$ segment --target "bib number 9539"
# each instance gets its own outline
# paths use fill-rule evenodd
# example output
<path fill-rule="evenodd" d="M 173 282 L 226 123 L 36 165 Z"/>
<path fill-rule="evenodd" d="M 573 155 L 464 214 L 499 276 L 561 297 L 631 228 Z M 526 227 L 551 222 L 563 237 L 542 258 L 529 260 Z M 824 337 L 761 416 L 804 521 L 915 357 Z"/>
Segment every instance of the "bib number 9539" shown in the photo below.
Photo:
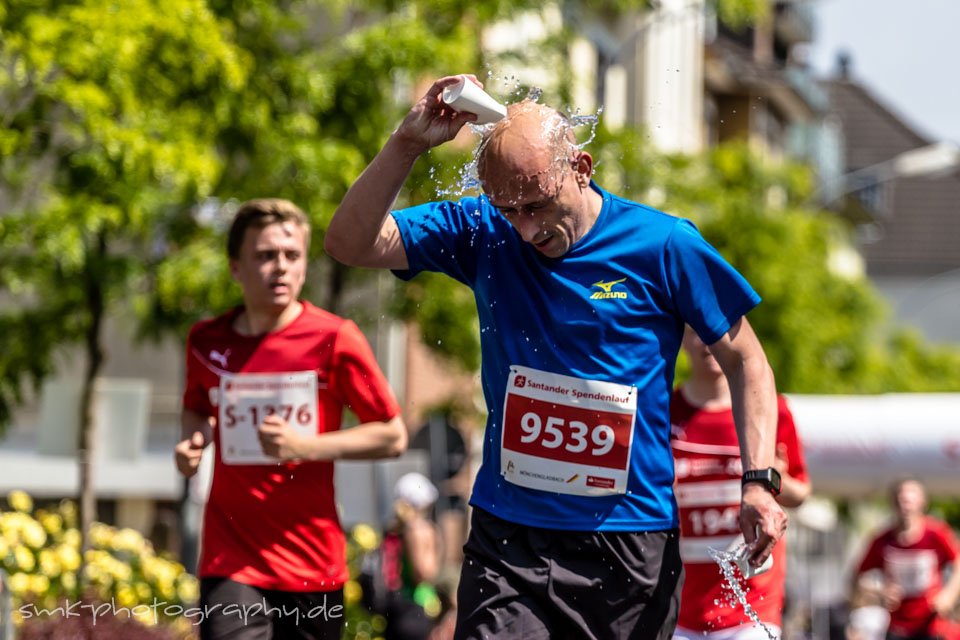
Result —
<path fill-rule="evenodd" d="M 589 451 L 589 455 L 601 456 L 610 452 L 615 443 L 615 433 L 610 425 L 600 424 L 592 427 L 579 420 L 566 421 L 563 417 L 547 416 L 545 420 L 536 412 L 526 412 L 520 420 L 521 435 L 520 442 L 526 444 L 539 441 L 540 446 L 546 449 L 556 449 L 561 447 L 571 453 L 581 453 Z"/>
<path fill-rule="evenodd" d="M 636 408 L 636 388 L 615 383 L 578 378 L 514 365 L 508 378 L 502 414 L 501 473 L 507 481 L 526 487 L 571 495 L 598 496 L 626 493 L 629 476 L 631 443 L 633 438 Z"/>

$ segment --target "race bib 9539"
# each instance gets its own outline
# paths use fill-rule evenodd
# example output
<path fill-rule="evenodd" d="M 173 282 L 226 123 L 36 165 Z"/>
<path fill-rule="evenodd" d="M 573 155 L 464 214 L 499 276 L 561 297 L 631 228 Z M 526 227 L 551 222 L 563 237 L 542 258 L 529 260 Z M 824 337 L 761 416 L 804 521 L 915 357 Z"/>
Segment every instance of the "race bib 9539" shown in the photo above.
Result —
<path fill-rule="evenodd" d="M 557 374 L 514 365 L 508 380 L 504 405 L 501 456 L 501 472 L 508 481 L 525 487 L 574 495 L 595 496 L 626 493 L 631 447 L 635 422 L 637 395 L 636 387 Z"/>

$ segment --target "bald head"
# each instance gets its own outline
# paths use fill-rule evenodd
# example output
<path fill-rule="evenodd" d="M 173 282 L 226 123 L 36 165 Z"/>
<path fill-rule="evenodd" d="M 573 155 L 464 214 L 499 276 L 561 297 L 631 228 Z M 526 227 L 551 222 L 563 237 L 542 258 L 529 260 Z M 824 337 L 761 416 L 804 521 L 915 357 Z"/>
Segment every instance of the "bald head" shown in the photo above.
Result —
<path fill-rule="evenodd" d="M 507 116 L 496 124 L 481 144 L 478 159 L 478 174 L 486 192 L 505 178 L 530 180 L 535 177 L 557 173 L 574 162 L 579 151 L 570 120 L 555 109 L 528 99 L 508 106 Z"/>
<path fill-rule="evenodd" d="M 555 258 L 562 256 L 590 229 L 600 212 L 603 200 L 599 193 L 591 188 L 592 157 L 577 146 L 570 120 L 556 110 L 529 100 L 508 106 L 508 115 L 496 124 L 483 141 L 478 154 L 478 176 L 487 199 L 512 226 L 524 241 L 529 243 L 545 256 Z"/>

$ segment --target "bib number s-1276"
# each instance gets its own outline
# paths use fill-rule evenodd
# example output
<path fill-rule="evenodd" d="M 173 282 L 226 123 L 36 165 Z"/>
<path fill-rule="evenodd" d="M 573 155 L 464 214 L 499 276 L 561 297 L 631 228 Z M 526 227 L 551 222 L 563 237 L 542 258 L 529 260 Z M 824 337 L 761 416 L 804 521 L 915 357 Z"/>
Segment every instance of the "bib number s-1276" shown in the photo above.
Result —
<path fill-rule="evenodd" d="M 301 434 L 312 435 L 317 434 L 317 377 L 314 371 L 300 372 L 260 374 L 222 374 L 220 379 L 219 400 L 219 428 L 222 460 L 226 464 L 278 464 L 280 460 L 265 455 L 260 446 L 257 429 L 265 417 L 277 414 Z"/>

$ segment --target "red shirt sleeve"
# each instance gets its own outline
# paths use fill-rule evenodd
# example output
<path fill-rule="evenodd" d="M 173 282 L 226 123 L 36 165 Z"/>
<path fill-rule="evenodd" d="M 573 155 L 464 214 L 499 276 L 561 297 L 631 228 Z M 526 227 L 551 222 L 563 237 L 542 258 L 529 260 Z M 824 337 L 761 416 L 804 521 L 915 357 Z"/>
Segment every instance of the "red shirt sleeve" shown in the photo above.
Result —
<path fill-rule="evenodd" d="M 883 569 L 883 556 L 882 551 L 885 545 L 884 540 L 884 534 L 871 540 L 870 544 L 859 565 L 857 571 L 857 575 L 876 569 Z"/>
<path fill-rule="evenodd" d="M 786 445 L 787 453 L 788 472 L 790 476 L 804 482 L 808 481 L 808 473 L 802 446 L 798 436 L 794 419 L 785 398 L 781 396 L 778 400 L 778 417 L 777 442 Z"/>
<path fill-rule="evenodd" d="M 941 566 L 953 562 L 960 554 L 960 543 L 950 526 L 941 521 L 930 518 L 930 526 L 939 542 L 937 551 Z"/>
<path fill-rule="evenodd" d="M 333 367 L 333 382 L 334 390 L 348 408 L 356 414 L 361 423 L 390 420 L 400 413 L 399 405 L 384 375 L 381 370 L 367 341 L 357 326 L 352 321 L 346 321 L 341 324 L 334 346 Z"/>

